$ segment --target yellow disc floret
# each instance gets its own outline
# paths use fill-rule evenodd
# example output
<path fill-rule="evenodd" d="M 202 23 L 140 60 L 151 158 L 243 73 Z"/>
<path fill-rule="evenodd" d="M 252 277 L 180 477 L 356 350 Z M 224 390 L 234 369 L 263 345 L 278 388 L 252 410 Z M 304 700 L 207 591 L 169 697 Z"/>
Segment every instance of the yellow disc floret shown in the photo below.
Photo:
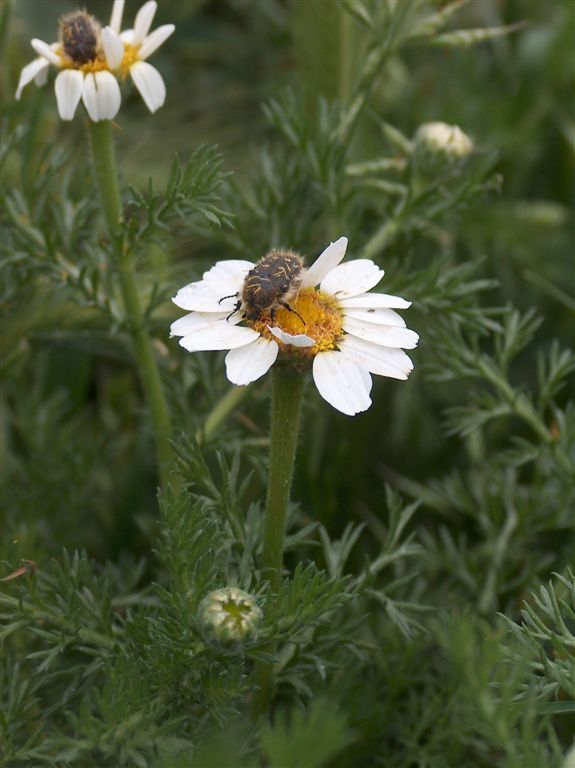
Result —
<path fill-rule="evenodd" d="M 318 353 L 334 349 L 343 336 L 343 315 L 336 299 L 332 296 L 311 288 L 307 288 L 300 291 L 296 299 L 289 303 L 294 312 L 284 308 L 275 311 L 273 323 L 270 316 L 262 315 L 257 321 L 248 321 L 248 325 L 258 331 L 262 336 L 279 344 L 280 350 L 299 357 L 308 357 L 313 358 Z M 311 347 L 298 347 L 280 342 L 270 331 L 268 326 L 278 327 L 285 332 L 294 335 L 304 334 L 315 340 L 315 345 Z"/>
<path fill-rule="evenodd" d="M 124 54 L 123 59 L 119 68 L 119 74 L 124 79 L 127 77 L 130 71 L 130 67 L 139 60 L 139 52 L 142 44 L 133 45 L 135 44 L 124 43 Z"/>

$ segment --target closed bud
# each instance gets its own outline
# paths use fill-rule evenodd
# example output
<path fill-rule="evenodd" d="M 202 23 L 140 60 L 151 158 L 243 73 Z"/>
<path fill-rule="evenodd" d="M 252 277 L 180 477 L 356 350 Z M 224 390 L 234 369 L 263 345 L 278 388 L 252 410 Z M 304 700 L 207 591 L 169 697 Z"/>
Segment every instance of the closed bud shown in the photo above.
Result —
<path fill-rule="evenodd" d="M 199 609 L 200 618 L 204 624 L 220 642 L 236 642 L 246 640 L 254 636 L 262 616 L 262 612 L 252 595 L 236 587 L 225 587 L 211 592 L 203 599 Z"/>
<path fill-rule="evenodd" d="M 417 170 L 426 175 L 434 175 L 454 168 L 473 152 L 474 147 L 473 142 L 459 127 L 441 122 L 430 122 L 420 126 L 415 135 L 414 142 L 414 160 Z"/>

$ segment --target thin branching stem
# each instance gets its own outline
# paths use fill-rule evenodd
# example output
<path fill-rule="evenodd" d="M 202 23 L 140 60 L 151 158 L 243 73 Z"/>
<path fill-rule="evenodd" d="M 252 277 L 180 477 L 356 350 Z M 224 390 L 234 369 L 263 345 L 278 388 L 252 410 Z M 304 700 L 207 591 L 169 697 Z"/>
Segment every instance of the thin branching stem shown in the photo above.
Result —
<path fill-rule="evenodd" d="M 122 238 L 121 229 L 123 215 L 114 148 L 111 121 L 89 122 L 94 165 L 99 186 L 107 225 L 117 261 L 119 279 L 123 301 L 138 367 L 140 377 L 150 411 L 154 428 L 158 469 L 161 485 L 166 488 L 173 457 L 170 444 L 171 430 L 170 416 L 157 361 L 146 325 L 139 295 L 132 253 Z"/>

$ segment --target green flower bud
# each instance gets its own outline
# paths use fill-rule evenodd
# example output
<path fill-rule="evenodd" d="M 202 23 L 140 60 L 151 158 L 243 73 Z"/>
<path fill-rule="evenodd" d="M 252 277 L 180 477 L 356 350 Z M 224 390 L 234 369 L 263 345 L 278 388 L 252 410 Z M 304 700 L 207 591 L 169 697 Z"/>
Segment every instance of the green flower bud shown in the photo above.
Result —
<path fill-rule="evenodd" d="M 199 614 L 202 621 L 213 633 L 218 640 L 225 642 L 242 641 L 254 636 L 262 616 L 262 612 L 252 595 L 236 587 L 225 587 L 209 593 L 202 601 L 199 608 Z"/>
<path fill-rule="evenodd" d="M 457 126 L 439 122 L 430 122 L 420 126 L 414 137 L 414 160 L 417 170 L 426 175 L 433 175 L 454 168 L 473 152 L 474 146 L 473 141 Z"/>

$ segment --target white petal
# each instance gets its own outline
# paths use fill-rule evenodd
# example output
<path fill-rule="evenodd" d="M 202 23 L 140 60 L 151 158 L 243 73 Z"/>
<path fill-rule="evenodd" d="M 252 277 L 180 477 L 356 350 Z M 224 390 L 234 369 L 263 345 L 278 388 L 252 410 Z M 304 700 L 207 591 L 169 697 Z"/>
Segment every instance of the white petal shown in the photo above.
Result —
<path fill-rule="evenodd" d="M 50 45 L 43 41 L 38 39 L 32 39 L 31 44 L 38 55 L 46 59 L 51 63 L 57 66 L 59 66 L 61 62 L 61 58 L 55 52 Z"/>
<path fill-rule="evenodd" d="M 411 302 L 407 301 L 400 297 L 386 294 L 376 293 L 364 293 L 359 295 L 346 298 L 342 298 L 339 302 L 342 308 L 380 308 L 407 308 L 411 306 Z"/>
<path fill-rule="evenodd" d="M 78 70 L 67 69 L 59 73 L 55 81 L 55 90 L 59 114 L 62 120 L 72 120 L 81 97 L 84 84 L 84 74 Z"/>
<path fill-rule="evenodd" d="M 310 267 L 305 274 L 302 283 L 302 288 L 310 287 L 314 287 L 321 282 L 328 272 L 340 263 L 343 259 L 345 255 L 348 243 L 348 238 L 343 236 L 327 247 Z"/>
<path fill-rule="evenodd" d="M 405 321 L 398 313 L 391 309 L 383 308 L 344 308 L 343 314 L 348 317 L 364 322 L 373 323 L 380 325 L 384 325 L 400 327 L 406 327 Z"/>
<path fill-rule="evenodd" d="M 157 9 L 157 2 L 154 0 L 150 0 L 141 7 L 136 16 L 134 27 L 134 32 L 133 43 L 137 45 L 142 43 L 145 37 L 147 36 Z"/>
<path fill-rule="evenodd" d="M 336 295 L 339 299 L 360 294 L 370 290 L 380 281 L 385 273 L 373 261 L 365 259 L 358 259 L 341 264 L 332 269 L 322 281 L 320 287 L 322 291 Z"/>
<path fill-rule="evenodd" d="M 120 33 L 123 14 L 125 2 L 125 0 L 114 0 L 111 16 L 110 23 L 110 28 L 118 34 Z"/>
<path fill-rule="evenodd" d="M 124 44 L 118 33 L 110 27 L 105 27 L 102 31 L 101 35 L 106 61 L 110 69 L 115 70 L 121 65 L 124 54 Z"/>
<path fill-rule="evenodd" d="M 285 344 L 288 344 L 293 346 L 302 348 L 313 347 L 316 343 L 314 339 L 304 334 L 293 335 L 284 331 L 278 327 L 267 326 L 271 333 L 277 338 Z"/>
<path fill-rule="evenodd" d="M 146 62 L 138 61 L 133 64 L 130 69 L 130 74 L 148 109 L 153 113 L 164 104 L 166 95 L 166 88 L 162 77 L 158 71 L 153 66 Z"/>
<path fill-rule="evenodd" d="M 47 82 L 48 76 L 49 66 L 49 62 L 45 62 L 46 66 L 38 72 L 34 79 L 36 85 L 39 87 L 43 86 Z"/>
<path fill-rule="evenodd" d="M 37 79 L 43 72 L 47 74 L 50 62 L 43 57 L 40 57 L 35 59 L 24 67 L 21 71 L 17 89 L 15 95 L 15 99 L 19 100 L 24 87 L 34 80 L 38 83 Z"/>
<path fill-rule="evenodd" d="M 232 325 L 235 325 L 241 321 L 241 317 L 239 313 L 231 317 L 227 321 L 227 313 L 222 312 L 218 313 L 202 313 L 194 312 L 180 318 L 172 323 L 170 329 L 170 337 L 188 335 L 198 330 L 211 327 L 220 322 L 227 322 Z"/>
<path fill-rule="evenodd" d="M 371 378 L 366 374 L 365 369 L 358 365 L 352 360 L 344 356 L 341 352 L 329 351 L 316 355 L 313 364 L 313 378 L 321 396 L 335 408 L 345 414 L 354 415 L 368 409 L 371 404 L 370 392 Z M 370 382 L 368 386 L 368 377 Z"/>
<path fill-rule="evenodd" d="M 247 345 L 254 341 L 259 337 L 259 333 L 253 329 L 242 326 L 235 326 L 225 322 L 213 326 L 196 331 L 181 338 L 179 343 L 182 347 L 191 352 L 196 351 L 201 351 L 231 349 Z"/>
<path fill-rule="evenodd" d="M 121 40 L 126 44 L 134 45 L 133 44 L 134 34 L 134 30 L 132 29 L 128 29 L 121 32 L 120 35 Z"/>
<path fill-rule="evenodd" d="M 211 288 L 207 287 L 203 281 L 199 281 L 188 285 L 179 290 L 175 297 L 172 300 L 174 304 L 183 309 L 190 311 L 214 313 L 225 311 L 228 315 L 233 311 L 239 299 L 232 296 L 223 299 L 229 295 L 222 291 L 220 295 L 216 294 Z"/>
<path fill-rule="evenodd" d="M 247 273 L 254 265 L 253 263 L 245 260 L 227 260 L 218 262 L 209 270 L 203 274 L 203 280 L 206 284 L 215 289 L 215 292 L 220 293 L 224 288 L 224 294 L 240 291 Z"/>
<path fill-rule="evenodd" d="M 237 385 L 246 385 L 258 379 L 266 373 L 276 360 L 279 348 L 276 343 L 260 337 L 254 342 L 245 346 L 230 350 L 225 359 L 227 376 L 229 381 Z"/>
<path fill-rule="evenodd" d="M 105 71 L 101 71 L 94 74 L 88 74 L 84 81 L 83 100 L 91 120 L 95 122 L 102 120 L 109 120 L 116 116 L 119 109 L 121 101 L 121 96 L 119 86 L 117 80 L 110 72 Z"/>
<path fill-rule="evenodd" d="M 254 266 L 251 262 L 240 260 L 228 260 L 216 263 L 211 269 L 204 273 L 202 280 L 191 283 L 183 287 L 172 300 L 178 306 L 187 310 L 210 312 L 232 312 L 237 302 L 243 286 L 245 275 Z"/>
<path fill-rule="evenodd" d="M 159 27 L 145 38 L 138 53 L 139 59 L 144 60 L 154 53 L 167 39 L 175 30 L 175 26 L 172 24 L 168 24 Z"/>
<path fill-rule="evenodd" d="M 382 347 L 347 334 L 339 346 L 342 354 L 364 367 L 371 373 L 402 380 L 407 379 L 409 374 L 413 369 L 413 363 L 406 353 L 402 349 Z"/>
<path fill-rule="evenodd" d="M 395 348 L 402 348 L 411 349 L 416 347 L 419 339 L 419 335 L 415 332 L 406 328 L 385 326 L 362 322 L 346 316 L 344 316 L 343 325 L 344 330 L 353 335 L 362 339 L 384 346 Z"/>

